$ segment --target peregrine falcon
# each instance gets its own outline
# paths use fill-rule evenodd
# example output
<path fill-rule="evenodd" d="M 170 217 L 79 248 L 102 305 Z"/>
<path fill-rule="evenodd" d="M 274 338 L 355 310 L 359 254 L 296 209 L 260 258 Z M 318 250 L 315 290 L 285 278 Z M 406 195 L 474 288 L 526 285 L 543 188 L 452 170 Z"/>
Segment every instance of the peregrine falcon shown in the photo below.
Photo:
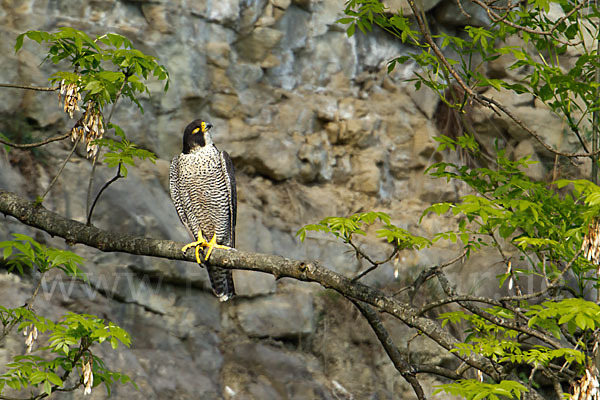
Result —
<path fill-rule="evenodd" d="M 201 120 L 194 120 L 184 129 L 182 154 L 177 155 L 171 162 L 170 171 L 170 194 L 180 219 L 196 241 L 183 247 L 184 252 L 191 247 L 196 247 L 195 253 L 198 264 L 206 266 L 213 291 L 220 301 L 226 301 L 235 295 L 231 270 L 212 266 L 208 259 L 214 247 L 227 249 L 235 247 L 235 232 L 237 205 L 237 198 L 233 164 L 227 152 L 217 150 L 210 135 L 211 124 Z M 201 260 L 199 253 L 199 247 L 207 247 L 205 259 Z"/>

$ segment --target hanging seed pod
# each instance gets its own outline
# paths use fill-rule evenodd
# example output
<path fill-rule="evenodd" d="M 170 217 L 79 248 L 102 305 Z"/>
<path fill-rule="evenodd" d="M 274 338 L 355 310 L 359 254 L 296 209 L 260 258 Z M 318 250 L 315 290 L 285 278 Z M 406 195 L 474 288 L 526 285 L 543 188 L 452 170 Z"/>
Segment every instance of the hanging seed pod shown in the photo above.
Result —
<path fill-rule="evenodd" d="M 87 104 L 86 110 L 81 118 L 77 122 L 71 131 L 72 142 L 78 139 L 85 143 L 86 146 L 87 158 L 95 159 L 99 149 L 97 145 L 92 142 L 103 137 L 105 130 L 104 131 L 103 115 L 95 106 L 95 104 L 91 102 Z"/>
<path fill-rule="evenodd" d="M 584 257 L 596 265 L 600 265 L 600 221 L 597 217 L 595 220 L 590 223 L 589 230 L 583 241 L 582 248 Z"/>
<path fill-rule="evenodd" d="M 59 87 L 60 87 L 58 96 L 59 102 L 63 107 L 63 111 L 69 114 L 70 118 L 73 118 L 73 112 L 77 110 L 78 112 L 80 109 L 77 102 L 81 100 L 81 96 L 79 92 L 79 88 L 76 83 L 65 84 L 65 80 L 62 80 Z M 61 101 L 62 96 L 64 96 L 64 100 Z"/>
<path fill-rule="evenodd" d="M 583 377 L 579 381 L 574 384 L 573 388 L 573 392 L 569 398 L 571 400 L 600 400 L 600 390 L 599 392 L 600 385 L 598 379 L 598 373 L 597 369 L 593 366 L 588 366 Z"/>

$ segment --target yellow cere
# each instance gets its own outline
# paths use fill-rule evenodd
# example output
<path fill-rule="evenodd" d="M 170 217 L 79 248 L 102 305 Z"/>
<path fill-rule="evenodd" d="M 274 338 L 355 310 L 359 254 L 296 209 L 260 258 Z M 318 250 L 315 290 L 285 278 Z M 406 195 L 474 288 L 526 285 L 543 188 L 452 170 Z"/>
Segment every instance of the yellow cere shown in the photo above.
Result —
<path fill-rule="evenodd" d="M 205 122 L 201 122 L 201 128 L 202 132 L 205 132 L 206 130 L 206 124 Z"/>

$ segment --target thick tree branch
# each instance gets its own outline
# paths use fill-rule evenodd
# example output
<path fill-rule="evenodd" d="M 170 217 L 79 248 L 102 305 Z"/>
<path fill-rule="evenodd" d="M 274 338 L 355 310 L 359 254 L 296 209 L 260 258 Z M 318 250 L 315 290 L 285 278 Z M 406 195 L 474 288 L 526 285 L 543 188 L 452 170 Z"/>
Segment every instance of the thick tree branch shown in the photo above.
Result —
<path fill-rule="evenodd" d="M 416 372 L 412 366 L 398 350 L 388 332 L 385 328 L 377 312 L 369 305 L 359 301 L 352 300 L 353 304 L 357 307 L 372 328 L 390 359 L 398 371 L 412 387 L 416 395 L 419 400 L 425 400 L 426 398 L 422 387 L 416 376 Z"/>
<path fill-rule="evenodd" d="M 447 350 L 453 350 L 458 342 L 457 339 L 442 329 L 437 322 L 417 315 L 418 310 L 391 297 L 378 290 L 351 280 L 326 268 L 321 267 L 318 263 L 293 260 L 279 256 L 237 251 L 215 249 L 211 256 L 211 263 L 216 266 L 269 273 L 277 277 L 288 277 L 303 281 L 316 282 L 323 286 L 337 291 L 348 298 L 361 301 L 370 305 L 397 318 L 410 327 L 417 329 Z M 43 230 L 53 236 L 64 238 L 69 245 L 80 243 L 107 252 L 119 252 L 193 262 L 196 263 L 194 251 L 190 250 L 186 253 L 181 252 L 182 243 L 134 236 L 113 231 L 106 231 L 66 218 L 30 201 L 24 199 L 12 193 L 0 190 L 0 212 L 14 217 L 24 224 Z M 457 354 L 464 362 L 486 373 L 495 381 L 503 378 L 503 368 L 499 365 L 494 364 L 488 359 L 477 354 L 463 356 Z"/>

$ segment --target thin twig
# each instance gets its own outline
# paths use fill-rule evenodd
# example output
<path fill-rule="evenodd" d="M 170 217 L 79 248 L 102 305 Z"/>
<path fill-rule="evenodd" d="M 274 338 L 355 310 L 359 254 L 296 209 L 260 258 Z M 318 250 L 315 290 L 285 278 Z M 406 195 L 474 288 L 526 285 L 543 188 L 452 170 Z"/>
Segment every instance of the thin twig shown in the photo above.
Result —
<path fill-rule="evenodd" d="M 567 117 L 567 122 L 572 132 L 574 132 L 585 152 L 589 152 L 589 151 L 586 144 L 584 139 L 581 135 L 579 131 L 578 125 L 582 122 L 581 118 L 577 124 L 575 124 L 575 123 L 572 119 L 571 115 L 569 113 L 565 113 L 566 119 Z"/>
<path fill-rule="evenodd" d="M 415 372 L 420 373 L 425 373 L 432 374 L 444 377 L 449 379 L 456 380 L 464 379 L 464 377 L 456 373 L 455 371 L 435 365 L 420 365 L 418 364 L 413 366 Z"/>
<path fill-rule="evenodd" d="M 445 263 L 438 266 L 434 266 L 426 270 L 423 270 L 410 286 L 407 286 L 399 290 L 392 295 L 395 296 L 401 293 L 406 290 L 411 290 L 410 295 L 411 298 L 414 297 L 414 294 L 419 287 L 434 276 L 435 276 L 436 270 L 440 269 L 441 270 L 455 263 L 463 258 L 467 253 L 468 249 L 464 249 L 463 253 L 449 261 Z"/>
<path fill-rule="evenodd" d="M 65 159 L 61 167 L 56 175 L 53 179 L 43 195 L 41 197 L 41 201 L 42 203 L 46 196 L 53 186 L 58 178 L 60 176 L 66 165 L 72 156 L 80 140 L 79 136 L 75 141 L 70 153 L 69 154 Z"/>
<path fill-rule="evenodd" d="M 379 266 L 388 262 L 399 252 L 398 248 L 395 248 L 391 254 L 385 260 L 379 261 L 372 260 L 368 255 L 361 250 L 351 241 L 351 240 L 347 242 L 352 246 L 356 253 L 358 257 L 362 257 L 373 265 L 356 276 L 357 277 L 352 278 L 352 281 L 355 282 L 359 280 L 372 271 L 379 267 Z"/>
<path fill-rule="evenodd" d="M 491 314 L 472 304 L 468 301 L 457 301 L 462 307 L 496 325 L 523 333 L 538 339 L 557 349 L 562 347 L 559 341 L 555 340 L 552 335 L 545 330 L 540 328 L 536 329 L 531 328 L 528 326 L 509 322 L 504 319 Z M 436 275 L 444 292 L 450 297 L 456 297 L 457 295 L 454 289 L 450 284 L 445 274 L 441 271 L 437 271 Z M 501 307 L 509 309 L 506 305 Z"/>
<path fill-rule="evenodd" d="M 9 88 L 24 89 L 38 91 L 55 91 L 59 89 L 59 87 L 40 87 L 27 85 L 15 84 L 10 84 L 0 83 L 0 87 Z"/>
<path fill-rule="evenodd" d="M 33 304 L 41 286 L 44 274 L 43 272 L 42 272 L 32 295 L 25 303 L 23 307 L 29 310 L 33 310 Z M 13 319 L 7 326 L 5 326 L 0 334 L 0 341 L 10 333 L 16 324 L 21 323 L 22 317 Z"/>
<path fill-rule="evenodd" d="M 546 288 L 537 292 L 527 294 L 518 296 L 508 296 L 502 297 L 498 300 L 503 302 L 508 301 L 520 301 L 542 296 L 550 290 L 556 288 L 558 285 L 558 283 L 563 276 L 569 269 L 579 256 L 584 249 L 579 249 L 573 257 L 563 268 L 560 272 L 550 283 Z"/>
<path fill-rule="evenodd" d="M 41 272 L 41 274 L 37 284 L 32 295 L 27 301 L 24 306 L 28 309 L 31 310 L 33 309 L 33 304 L 41 286 L 43 280 L 44 272 Z"/>
<path fill-rule="evenodd" d="M 465 301 L 476 302 L 482 303 L 499 307 L 506 308 L 506 306 L 501 302 L 488 297 L 477 296 L 467 295 L 455 295 L 453 296 L 447 297 L 440 300 L 430 302 L 426 305 L 420 309 L 418 315 L 423 315 L 431 310 L 447 304 L 465 302 Z"/>
<path fill-rule="evenodd" d="M 541 31 L 530 28 L 516 24 L 510 21 L 506 20 L 507 14 L 503 17 L 494 12 L 489 6 L 480 0 L 470 0 L 474 3 L 478 5 L 484 9 L 490 18 L 494 22 L 501 22 L 516 29 L 529 33 L 543 36 L 547 36 L 552 35 L 560 24 L 567 19 L 581 8 L 586 3 L 584 2 L 580 3 L 569 12 L 562 17 L 552 26 L 550 30 L 546 31 Z"/>
<path fill-rule="evenodd" d="M 599 112 L 596 108 L 593 112 L 592 121 L 592 150 L 595 151 L 600 147 L 599 142 L 599 135 L 600 116 Z M 594 184 L 598 184 L 598 157 L 593 155 L 592 160 L 592 164 L 591 179 Z M 600 38 L 598 38 L 596 45 L 596 62 L 600 61 Z M 600 68 L 596 64 L 595 71 L 595 83 L 598 84 L 600 83 Z M 596 98 L 600 93 L 600 89 L 596 88 Z M 600 286 L 597 293 L 598 298 L 600 298 Z"/>
<path fill-rule="evenodd" d="M 464 9 L 462 5 L 461 0 L 456 0 L 456 2 L 462 14 L 467 18 L 471 18 L 471 14 L 470 16 Z"/>
<path fill-rule="evenodd" d="M 111 179 L 105 183 L 97 195 L 90 209 L 87 219 L 87 225 L 91 225 L 91 218 L 95 207 L 98 200 L 105 189 L 111 184 L 120 178 L 122 178 L 125 176 L 121 175 L 121 163 L 119 163 L 118 166 L 117 174 Z"/>
<path fill-rule="evenodd" d="M 68 133 L 61 135 L 49 138 L 41 142 L 33 143 L 20 144 L 7 141 L 0 138 L 0 143 L 10 146 L 10 147 L 26 149 L 30 148 L 39 147 L 55 141 L 59 141 L 69 137 L 71 134 L 69 131 Z"/>
<path fill-rule="evenodd" d="M 86 197 L 86 212 L 89 216 L 91 207 L 90 204 L 91 195 L 94 178 L 96 168 L 97 164 L 97 160 L 102 148 L 98 149 L 98 154 L 93 159 L 92 164 L 92 168 L 90 174 L 90 178 L 88 184 L 87 192 Z"/>
<path fill-rule="evenodd" d="M 532 388 L 532 384 L 535 374 L 537 371 L 539 367 L 536 363 L 530 374 L 527 382 L 529 387 Z"/>
<path fill-rule="evenodd" d="M 503 264 L 507 266 L 507 270 L 510 274 L 509 282 L 510 280 L 513 282 L 517 295 L 521 295 L 523 292 L 520 286 L 512 267 L 512 263 L 509 257 L 505 255 L 500 244 L 494 234 L 492 230 L 488 234 L 492 239 L 503 260 Z M 509 286 L 510 288 L 510 283 Z"/>

